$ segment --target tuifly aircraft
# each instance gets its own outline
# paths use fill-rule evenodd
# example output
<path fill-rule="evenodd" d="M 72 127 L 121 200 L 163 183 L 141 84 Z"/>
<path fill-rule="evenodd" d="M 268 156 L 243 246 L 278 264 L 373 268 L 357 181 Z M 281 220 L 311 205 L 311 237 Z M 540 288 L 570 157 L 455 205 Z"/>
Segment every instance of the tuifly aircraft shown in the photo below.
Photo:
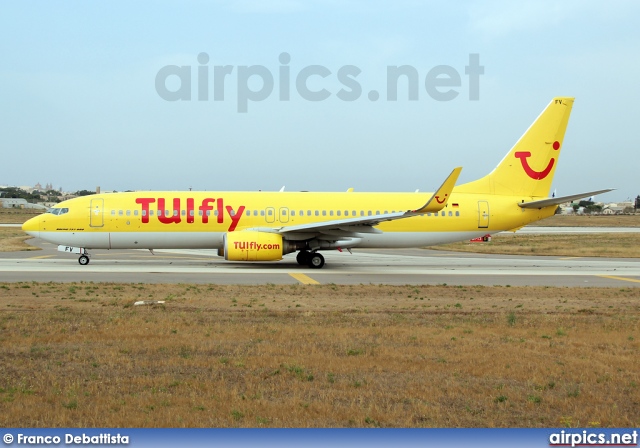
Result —
<path fill-rule="evenodd" d="M 24 223 L 23 230 L 29 234 L 59 245 L 61 251 L 78 254 L 80 265 L 89 264 L 90 249 L 218 249 L 218 255 L 229 261 L 276 261 L 295 251 L 298 264 L 321 269 L 325 263 L 322 251 L 361 248 L 401 248 L 429 246 L 471 239 L 503 231 L 513 230 L 553 215 L 558 204 L 610 191 L 606 189 L 560 197 L 550 196 L 551 185 L 563 145 L 563 141 L 574 99 L 565 96 L 553 99 L 492 172 L 473 182 L 455 185 L 462 168 L 454 168 L 435 192 L 391 193 L 356 192 L 351 189 L 345 192 L 272 192 L 199 192 L 145 191 L 90 195 L 67 200 Z"/>

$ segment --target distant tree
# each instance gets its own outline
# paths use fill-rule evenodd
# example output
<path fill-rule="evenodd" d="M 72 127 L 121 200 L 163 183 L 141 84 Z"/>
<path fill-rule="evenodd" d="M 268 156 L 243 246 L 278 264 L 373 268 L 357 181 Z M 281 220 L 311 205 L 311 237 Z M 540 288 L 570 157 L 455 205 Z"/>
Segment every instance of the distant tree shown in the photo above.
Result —
<path fill-rule="evenodd" d="M 79 190 L 74 193 L 75 196 L 83 196 L 92 195 L 96 193 L 93 191 L 83 190 Z"/>
<path fill-rule="evenodd" d="M 9 187 L 0 189 L 3 193 L 3 197 L 8 198 L 23 198 L 30 202 L 41 200 L 40 193 L 34 190 L 32 193 L 26 191 L 15 187 Z"/>
<path fill-rule="evenodd" d="M 584 211 L 584 213 L 590 214 L 595 213 L 601 213 L 602 211 L 602 206 L 600 205 L 596 205 L 592 203 L 590 204 L 592 205 L 585 206 Z"/>

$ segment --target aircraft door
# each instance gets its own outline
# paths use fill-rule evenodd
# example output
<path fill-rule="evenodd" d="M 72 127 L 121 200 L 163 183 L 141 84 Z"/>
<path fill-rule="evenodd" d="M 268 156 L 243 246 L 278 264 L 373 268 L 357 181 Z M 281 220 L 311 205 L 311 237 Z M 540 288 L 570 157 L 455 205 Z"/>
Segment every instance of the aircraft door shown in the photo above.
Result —
<path fill-rule="evenodd" d="M 489 206 L 488 201 L 478 201 L 478 228 L 489 228 Z"/>
<path fill-rule="evenodd" d="M 282 223 L 287 223 L 289 220 L 289 209 L 285 207 L 283 207 L 279 209 L 279 221 Z"/>
<path fill-rule="evenodd" d="M 92 199 L 90 203 L 90 227 L 104 227 L 104 199 Z"/>

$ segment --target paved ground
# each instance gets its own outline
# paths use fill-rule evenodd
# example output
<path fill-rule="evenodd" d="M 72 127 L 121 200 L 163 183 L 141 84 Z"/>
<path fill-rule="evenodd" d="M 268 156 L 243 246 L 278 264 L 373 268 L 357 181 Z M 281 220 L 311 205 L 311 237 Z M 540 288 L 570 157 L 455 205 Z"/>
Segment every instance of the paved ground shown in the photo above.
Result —
<path fill-rule="evenodd" d="M 79 266 L 76 255 L 59 253 L 54 245 L 33 238 L 29 243 L 42 247 L 43 251 L 6 253 L 0 253 L 0 282 L 33 281 L 56 281 L 61 282 L 84 281 L 105 282 L 259 284 L 274 283 L 399 284 L 522 285 L 640 287 L 640 259 L 628 259 L 487 255 L 415 249 L 391 250 L 357 250 L 353 253 L 325 252 L 327 264 L 320 271 L 297 265 L 294 255 L 288 255 L 281 262 L 265 263 L 237 263 L 227 262 L 216 256 L 214 251 L 200 250 L 175 250 L 155 251 L 155 255 L 142 250 L 93 251 L 91 263 L 87 266 Z"/>

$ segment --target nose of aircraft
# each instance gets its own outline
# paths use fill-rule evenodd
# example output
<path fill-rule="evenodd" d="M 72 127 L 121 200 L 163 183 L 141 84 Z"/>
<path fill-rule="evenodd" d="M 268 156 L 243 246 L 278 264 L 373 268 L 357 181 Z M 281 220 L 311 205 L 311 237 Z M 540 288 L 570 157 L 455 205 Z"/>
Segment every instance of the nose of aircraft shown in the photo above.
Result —
<path fill-rule="evenodd" d="M 25 222 L 22 226 L 22 230 L 29 234 L 30 235 L 35 237 L 39 237 L 40 227 L 40 218 L 41 217 L 38 216 L 31 218 Z"/>

